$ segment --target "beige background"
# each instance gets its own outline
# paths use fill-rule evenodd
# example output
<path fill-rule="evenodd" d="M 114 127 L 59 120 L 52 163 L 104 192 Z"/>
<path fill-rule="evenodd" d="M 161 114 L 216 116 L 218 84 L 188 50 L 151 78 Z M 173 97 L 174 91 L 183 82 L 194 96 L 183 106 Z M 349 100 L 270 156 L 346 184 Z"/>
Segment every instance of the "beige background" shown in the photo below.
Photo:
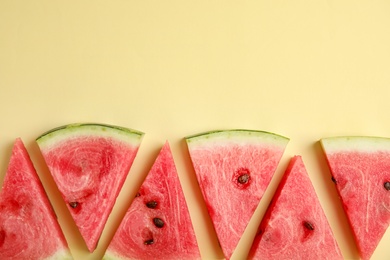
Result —
<path fill-rule="evenodd" d="M 24 140 L 56 210 L 72 251 L 76 259 L 97 259 L 102 256 L 109 240 L 138 184 L 137 180 L 148 171 L 158 151 L 166 140 L 170 141 L 196 230 L 202 254 L 206 260 L 222 257 L 204 210 L 183 139 L 187 135 L 215 129 L 244 128 L 271 131 L 291 138 L 284 157 L 251 225 L 256 226 L 291 156 L 301 154 L 346 260 L 356 258 L 356 249 L 333 185 L 318 142 L 321 137 L 337 135 L 365 135 L 390 136 L 389 112 L 390 108 L 390 1 L 384 1 L 117 1 L 22 1 L 0 0 L 0 178 L 2 183 L 14 139 L 19 136 Z M 85 121 L 115 124 L 137 129 L 146 133 L 138 156 L 94 254 L 89 254 L 74 226 L 44 166 L 34 139 L 46 130 L 65 124 Z M 390 259 L 390 230 L 383 238 L 372 259 Z M 237 260 L 244 257 L 255 228 L 250 228 L 234 256 Z"/>

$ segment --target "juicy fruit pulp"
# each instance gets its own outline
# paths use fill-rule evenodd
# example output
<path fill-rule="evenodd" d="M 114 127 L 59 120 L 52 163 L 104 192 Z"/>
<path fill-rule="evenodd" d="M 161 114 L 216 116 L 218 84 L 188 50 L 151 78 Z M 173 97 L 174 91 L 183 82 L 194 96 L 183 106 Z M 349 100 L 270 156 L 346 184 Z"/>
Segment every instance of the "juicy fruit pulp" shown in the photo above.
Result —
<path fill-rule="evenodd" d="M 140 189 L 138 195 L 133 201 L 107 250 L 105 259 L 200 259 L 200 255 L 196 239 L 185 200 L 170 149 L 166 142 Z"/>
<path fill-rule="evenodd" d="M 250 252 L 250 258 L 260 259 L 342 259 L 341 254 L 322 208 L 307 173 L 301 157 L 295 156 L 291 161 L 272 200 L 262 221 Z"/>
<path fill-rule="evenodd" d="M 17 139 L 15 142 L 2 189 L 0 192 L 0 259 L 72 259 L 65 239 L 52 208 L 27 152 L 21 140 Z"/>
<path fill-rule="evenodd" d="M 90 251 L 94 250 L 105 224 L 136 155 L 143 135 L 141 132 L 114 126 L 95 124 L 77 124 L 58 128 L 48 132 L 39 137 L 37 141 L 47 165 L 63 197 L 74 220 Z"/>
<path fill-rule="evenodd" d="M 335 137 L 322 139 L 321 143 L 324 150 L 331 173 L 339 195 L 341 199 L 355 238 L 360 254 L 363 259 L 369 259 L 375 250 L 390 223 L 390 191 L 386 188 L 387 184 L 390 180 L 390 139 L 375 137 Z"/>
<path fill-rule="evenodd" d="M 190 155 L 208 210 L 225 257 L 230 258 L 268 185 L 280 160 L 288 142 L 287 138 L 267 132 L 244 130 L 225 130 L 206 133 L 186 138 Z"/>

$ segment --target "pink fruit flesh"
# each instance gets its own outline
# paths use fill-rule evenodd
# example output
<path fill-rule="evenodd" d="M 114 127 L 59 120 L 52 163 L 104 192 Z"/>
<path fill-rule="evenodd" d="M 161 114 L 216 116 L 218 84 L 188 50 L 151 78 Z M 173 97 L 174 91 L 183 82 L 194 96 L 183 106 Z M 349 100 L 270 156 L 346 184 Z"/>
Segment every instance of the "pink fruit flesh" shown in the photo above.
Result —
<path fill-rule="evenodd" d="M 105 224 L 127 175 L 138 150 L 138 146 L 129 144 L 109 137 L 90 136 L 86 135 L 65 140 L 47 148 L 41 147 L 42 153 L 53 177 L 87 245 L 88 249 L 92 252 L 95 248 Z"/>
<path fill-rule="evenodd" d="M 107 250 L 106 255 L 112 258 L 127 259 L 200 259 L 200 255 L 191 221 L 174 162 L 168 143 L 166 143 L 155 162 L 139 191 L 138 195 L 133 201 Z"/>
<path fill-rule="evenodd" d="M 294 157 L 291 161 L 266 213 L 261 223 L 250 252 L 250 258 L 257 259 L 343 259 L 338 246 L 333 236 L 331 229 L 308 176 L 301 157 Z"/>
<path fill-rule="evenodd" d="M 27 152 L 21 140 L 17 139 L 12 150 L 12 154 L 4 181 L 3 187 L 0 193 L 0 259 L 45 259 L 51 257 L 59 257 L 62 259 L 72 259 L 69 249 L 52 208 Z"/>
<path fill-rule="evenodd" d="M 341 152 L 327 153 L 327 158 L 339 195 L 341 199 L 361 255 L 363 259 L 369 259 L 375 250 L 379 242 L 383 236 L 390 223 L 390 191 L 386 190 L 385 183 L 390 181 L 390 152 L 349 152 Z"/>
<path fill-rule="evenodd" d="M 276 142 L 272 142 L 264 141 L 263 135 L 251 137 L 245 135 L 250 132 L 243 132 L 233 133 L 231 137 L 219 136 L 215 136 L 211 135 L 198 142 L 187 141 L 191 158 L 207 207 L 223 252 L 226 258 L 230 258 L 268 185 L 274 173 L 283 153 L 288 140 L 285 138 Z"/>

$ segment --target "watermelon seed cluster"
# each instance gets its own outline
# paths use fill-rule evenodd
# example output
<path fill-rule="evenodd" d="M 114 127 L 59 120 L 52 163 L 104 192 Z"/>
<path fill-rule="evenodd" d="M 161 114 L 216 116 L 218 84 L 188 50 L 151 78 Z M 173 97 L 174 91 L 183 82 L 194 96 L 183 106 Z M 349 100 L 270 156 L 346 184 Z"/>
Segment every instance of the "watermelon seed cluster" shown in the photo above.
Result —
<path fill-rule="evenodd" d="M 154 244 L 154 241 L 153 234 L 150 230 L 146 228 L 146 231 L 145 229 L 147 239 L 144 240 L 144 244 L 146 245 L 150 245 Z M 152 220 L 153 223 L 155 227 L 159 228 L 163 228 L 165 224 L 164 220 L 158 217 L 154 217 Z M 146 202 L 145 201 L 145 206 L 150 209 L 156 209 L 159 204 L 158 203 L 156 200 L 150 200 Z M 142 193 L 138 192 L 137 192 L 136 197 L 140 197 Z"/>

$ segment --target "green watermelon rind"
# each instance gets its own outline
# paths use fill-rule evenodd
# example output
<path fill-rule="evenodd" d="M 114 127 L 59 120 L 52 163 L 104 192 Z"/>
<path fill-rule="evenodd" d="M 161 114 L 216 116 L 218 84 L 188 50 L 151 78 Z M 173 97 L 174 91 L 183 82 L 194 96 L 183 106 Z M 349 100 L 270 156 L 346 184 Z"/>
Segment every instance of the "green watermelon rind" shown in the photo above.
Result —
<path fill-rule="evenodd" d="M 121 260 L 125 258 L 122 258 L 118 255 L 114 253 L 112 253 L 108 251 L 107 250 L 105 254 L 102 259 L 103 260 Z"/>
<path fill-rule="evenodd" d="M 73 124 L 70 124 L 54 128 L 46 132 L 39 136 L 36 140 L 40 146 L 44 146 L 47 147 L 72 137 L 85 135 L 86 136 L 101 136 L 114 137 L 127 143 L 138 144 L 143 137 L 144 133 L 137 130 L 132 129 L 113 125 L 97 123 L 77 123 Z"/>
<path fill-rule="evenodd" d="M 273 133 L 265 131 L 258 130 L 240 129 L 232 129 L 230 130 L 217 130 L 205 132 L 185 137 L 185 139 L 188 144 L 195 145 L 209 144 L 210 142 L 219 140 L 224 141 L 232 141 L 234 140 L 240 142 L 259 142 L 257 141 L 263 142 L 267 142 L 271 144 L 276 144 L 285 145 L 289 140 L 289 138 Z"/>
<path fill-rule="evenodd" d="M 45 259 L 49 260 L 50 259 L 55 260 L 59 259 L 64 260 L 73 260 L 74 258 L 69 254 L 69 250 L 65 250 L 64 249 L 57 251 L 55 254 Z"/>
<path fill-rule="evenodd" d="M 390 151 L 390 138 L 373 136 L 336 136 L 338 137 L 333 137 L 321 138 L 320 142 L 323 148 L 329 153 L 344 151 L 347 152 L 357 151 L 370 153 L 371 152 L 386 151 Z"/>

